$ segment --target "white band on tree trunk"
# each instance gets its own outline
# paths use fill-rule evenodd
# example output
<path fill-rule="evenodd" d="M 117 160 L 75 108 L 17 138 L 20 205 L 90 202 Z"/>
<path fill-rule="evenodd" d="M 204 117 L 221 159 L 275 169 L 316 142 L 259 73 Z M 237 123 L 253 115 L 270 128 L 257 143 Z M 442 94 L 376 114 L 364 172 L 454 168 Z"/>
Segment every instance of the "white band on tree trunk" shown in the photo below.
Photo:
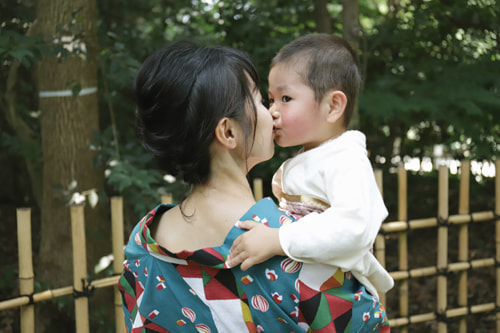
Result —
<path fill-rule="evenodd" d="M 71 90 L 62 90 L 58 91 L 45 91 L 39 92 L 39 97 L 69 97 L 74 96 L 73 91 Z M 80 96 L 92 94 L 97 92 L 97 87 L 93 87 L 89 88 L 85 88 L 80 90 L 76 96 Z"/>

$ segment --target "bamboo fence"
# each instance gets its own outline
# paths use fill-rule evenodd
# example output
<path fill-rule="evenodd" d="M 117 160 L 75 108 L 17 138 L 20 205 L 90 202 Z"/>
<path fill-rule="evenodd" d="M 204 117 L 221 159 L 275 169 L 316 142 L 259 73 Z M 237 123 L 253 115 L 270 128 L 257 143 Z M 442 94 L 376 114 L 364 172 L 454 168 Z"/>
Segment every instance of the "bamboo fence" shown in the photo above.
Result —
<path fill-rule="evenodd" d="M 376 240 L 375 249 L 378 260 L 385 266 L 385 235 L 392 233 L 398 233 L 399 270 L 390 272 L 399 290 L 399 317 L 390 319 L 390 327 L 398 327 L 400 332 L 406 332 L 413 324 L 432 321 L 437 321 L 437 332 L 443 333 L 448 331 L 448 323 L 450 319 L 458 318 L 460 333 L 467 332 L 467 315 L 490 312 L 496 314 L 496 332 L 500 332 L 500 264 L 500 198 L 500 177 L 497 172 L 500 168 L 500 161 L 496 160 L 495 165 L 496 169 L 494 211 L 474 212 L 469 212 L 469 193 L 470 161 L 462 161 L 461 166 L 458 211 L 457 215 L 449 215 L 449 197 L 448 170 L 446 166 L 440 166 L 438 173 L 438 209 L 436 217 L 407 220 L 407 183 L 406 170 L 401 166 L 398 170 L 398 221 L 384 222 L 379 235 Z M 435 266 L 409 269 L 408 261 L 408 231 L 427 228 L 437 228 L 437 258 Z M 496 267 L 496 302 L 472 305 L 468 304 L 467 293 L 468 271 L 486 267 Z M 436 306 L 434 312 L 415 314 L 409 314 L 409 280 L 421 277 L 436 277 Z M 495 243 L 496 253 L 490 258 L 477 259 L 471 260 L 469 256 L 469 239 L 468 228 L 471 223 L 495 222 Z M 448 295 L 448 273 L 459 273 L 457 308 L 449 308 L 447 303 Z M 458 229 L 458 262 L 448 262 L 448 245 L 449 228 L 456 225 Z M 381 302 L 386 300 L 386 295 L 381 295 Z M 493 286 L 483 286 L 488 289 Z M 383 182 L 378 180 L 379 185 Z"/>
<path fill-rule="evenodd" d="M 495 164 L 497 175 L 495 179 L 495 199 L 494 211 L 477 212 L 469 213 L 469 186 L 470 162 L 462 161 L 459 194 L 458 214 L 449 216 L 448 170 L 446 166 L 440 166 L 438 176 L 438 209 L 436 217 L 408 220 L 407 215 L 407 183 L 406 170 L 401 166 L 398 170 L 398 221 L 384 222 L 374 245 L 376 255 L 382 266 L 386 266 L 386 236 L 391 233 L 397 234 L 399 251 L 398 270 L 389 272 L 397 283 L 399 291 L 399 318 L 389 318 L 391 327 L 398 327 L 401 332 L 406 332 L 413 324 L 437 320 L 439 333 L 447 332 L 449 319 L 458 318 L 460 333 L 467 332 L 467 315 L 488 312 L 496 314 L 496 332 L 500 332 L 500 251 L 500 177 L 497 172 L 500 168 L 500 159 Z M 113 262 L 113 276 L 93 281 L 87 281 L 85 242 L 85 231 L 83 205 L 70 206 L 73 244 L 73 285 L 56 289 L 34 293 L 34 279 L 31 240 L 31 210 L 27 208 L 18 208 L 17 215 L 19 266 L 19 284 L 20 296 L 0 302 L 0 311 L 15 308 L 20 308 L 20 325 L 22 333 L 35 333 L 34 305 L 38 303 L 64 296 L 74 295 L 76 333 L 89 333 L 89 312 L 88 299 L 93 289 L 114 287 L 115 324 L 116 332 L 126 332 L 120 294 L 116 286 L 122 269 L 124 239 L 123 202 L 121 197 L 112 197 L 111 202 L 111 214 Z M 414 268 L 410 269 L 408 263 L 408 231 L 426 228 L 437 228 L 437 258 L 435 266 Z M 496 302 L 468 305 L 467 294 L 468 271 L 485 267 L 496 267 Z M 422 277 L 437 277 L 436 311 L 427 313 L 411 314 L 409 310 L 409 280 Z M 470 223 L 495 222 L 495 238 L 496 254 L 490 258 L 469 260 L 468 227 Z M 447 299 L 448 273 L 455 272 L 459 274 L 458 297 L 458 308 L 448 308 Z M 458 229 L 458 262 L 448 262 L 448 228 L 455 225 Z M 256 179 L 253 184 L 256 199 L 262 198 L 262 180 Z M 382 172 L 376 169 L 375 177 L 382 192 Z M 169 194 L 161 197 L 162 203 L 172 203 L 172 198 Z M 380 294 L 381 303 L 386 305 L 387 295 Z"/>

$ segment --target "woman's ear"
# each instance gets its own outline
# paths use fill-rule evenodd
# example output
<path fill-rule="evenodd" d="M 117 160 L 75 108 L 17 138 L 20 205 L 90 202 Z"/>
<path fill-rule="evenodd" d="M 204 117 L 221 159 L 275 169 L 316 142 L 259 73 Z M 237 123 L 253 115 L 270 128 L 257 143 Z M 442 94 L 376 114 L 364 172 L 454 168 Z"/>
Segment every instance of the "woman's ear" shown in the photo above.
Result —
<path fill-rule="evenodd" d="M 337 90 L 331 90 L 325 95 L 326 101 L 325 101 L 328 105 L 328 109 L 327 122 L 331 123 L 335 122 L 343 116 L 347 103 L 347 98 L 345 94 L 341 91 Z"/>
<path fill-rule="evenodd" d="M 215 140 L 221 144 L 229 149 L 233 149 L 237 147 L 237 137 L 238 133 L 237 122 L 229 118 L 223 117 L 218 123 L 215 129 Z"/>

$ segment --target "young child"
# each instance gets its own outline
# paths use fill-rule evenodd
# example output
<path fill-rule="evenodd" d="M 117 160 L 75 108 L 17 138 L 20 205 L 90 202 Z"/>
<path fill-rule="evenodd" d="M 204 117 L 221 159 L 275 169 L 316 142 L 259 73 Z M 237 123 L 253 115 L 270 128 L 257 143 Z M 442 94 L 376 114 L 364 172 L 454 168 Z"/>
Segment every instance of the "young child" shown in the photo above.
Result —
<path fill-rule="evenodd" d="M 243 220 L 237 224 L 241 228 L 250 230 L 235 240 L 231 249 L 230 266 L 240 264 L 243 271 L 275 255 L 285 255 L 306 265 L 317 263 L 338 267 L 350 277 L 349 272 L 374 296 L 378 297 L 378 292 L 387 292 L 393 285 L 393 279 L 374 256 L 371 250 L 382 222 L 388 214 L 375 180 L 370 162 L 367 156 L 365 135 L 358 131 L 347 130 L 356 102 L 361 79 L 354 52 L 344 39 L 326 34 L 310 34 L 295 40 L 280 50 L 272 62 L 269 77 L 269 103 L 274 125 L 273 130 L 276 143 L 282 147 L 303 146 L 302 150 L 294 157 L 284 162 L 273 178 L 273 192 L 280 202 L 280 208 L 299 221 L 283 225 L 278 229 L 268 228 L 263 224 Z"/>

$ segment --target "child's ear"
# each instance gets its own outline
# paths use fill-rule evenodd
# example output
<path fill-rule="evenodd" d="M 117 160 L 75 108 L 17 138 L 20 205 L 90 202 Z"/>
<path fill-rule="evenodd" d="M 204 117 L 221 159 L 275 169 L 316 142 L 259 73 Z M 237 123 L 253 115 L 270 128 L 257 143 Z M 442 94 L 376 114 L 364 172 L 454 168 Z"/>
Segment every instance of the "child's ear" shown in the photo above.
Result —
<path fill-rule="evenodd" d="M 329 109 L 327 117 L 327 122 L 331 123 L 335 122 L 343 116 L 347 103 L 347 98 L 345 94 L 341 91 L 337 90 L 330 90 L 326 95 L 328 105 Z"/>
<path fill-rule="evenodd" d="M 223 117 L 218 123 L 215 129 L 215 140 L 219 142 L 222 145 L 229 149 L 233 149 L 237 147 L 237 137 L 239 128 L 237 123 L 233 120 L 226 117 Z"/>

